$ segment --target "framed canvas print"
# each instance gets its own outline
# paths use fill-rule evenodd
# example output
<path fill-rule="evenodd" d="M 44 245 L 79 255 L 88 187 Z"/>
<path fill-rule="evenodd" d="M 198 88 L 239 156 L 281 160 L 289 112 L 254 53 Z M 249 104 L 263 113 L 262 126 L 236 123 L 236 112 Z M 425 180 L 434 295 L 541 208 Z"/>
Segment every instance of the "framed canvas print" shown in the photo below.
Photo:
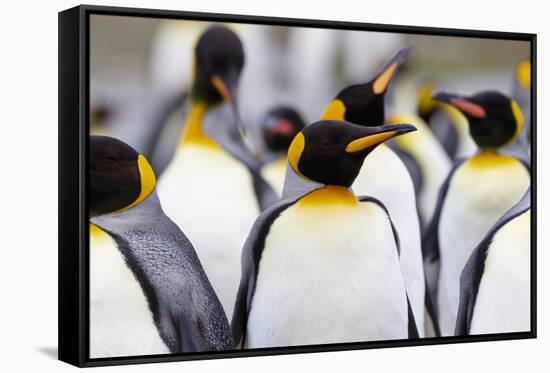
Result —
<path fill-rule="evenodd" d="M 80 6 L 59 13 L 59 359 L 78 366 L 91 366 L 529 338 L 536 337 L 536 254 L 534 238 L 536 226 L 536 34 L 338 22 L 92 6 Z"/>

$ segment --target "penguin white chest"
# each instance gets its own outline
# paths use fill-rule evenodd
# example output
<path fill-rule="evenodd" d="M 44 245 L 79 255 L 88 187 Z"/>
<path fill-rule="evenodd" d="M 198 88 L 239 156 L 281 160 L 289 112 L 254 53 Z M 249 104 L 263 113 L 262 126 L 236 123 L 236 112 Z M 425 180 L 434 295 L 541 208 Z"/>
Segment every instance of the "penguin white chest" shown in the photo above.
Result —
<path fill-rule="evenodd" d="M 489 247 L 484 269 L 477 296 L 470 330 L 470 334 L 480 334 L 514 332 L 522 332 L 529 331 L 531 326 L 530 311 L 530 296 L 531 292 L 530 283 L 530 255 L 531 245 L 530 236 L 531 218 L 530 209 L 522 214 L 510 221 L 497 232 Z"/>
<path fill-rule="evenodd" d="M 220 149 L 189 144 L 183 147 L 177 152 L 175 157 L 159 182 L 159 195 L 163 208 L 168 216 L 175 222 L 191 241 L 208 276 L 229 318 L 232 312 L 240 278 L 240 260 L 242 246 L 259 211 L 250 174 L 244 165 Z"/>
<path fill-rule="evenodd" d="M 409 173 L 402 161 L 388 146 L 381 144 L 366 158 L 361 170 L 352 187 L 357 196 L 366 195 L 379 199 L 386 207 L 399 234 L 401 245 L 401 264 L 405 282 L 411 303 L 412 309 L 416 319 L 420 335 L 423 336 L 424 326 L 424 307 L 425 285 L 423 264 L 422 259 L 420 229 L 414 187 Z"/>
<path fill-rule="evenodd" d="M 281 346 L 406 338 L 408 317 L 405 290 L 392 230 L 386 214 L 379 206 L 369 203 L 336 204 L 329 206 L 303 204 L 301 200 L 283 212 L 274 222 L 266 239 L 248 320 L 246 346 L 251 347 Z"/>
<path fill-rule="evenodd" d="M 90 357 L 94 358 L 151 354 L 161 354 L 170 352 L 162 340 L 156 327 L 145 295 L 140 285 L 125 261 L 112 238 L 104 232 L 99 232 L 91 235 L 90 243 Z"/>
<path fill-rule="evenodd" d="M 448 335 L 454 333 L 459 299 L 459 278 L 466 262 L 474 249 L 495 222 L 508 210 L 519 201 L 529 186 L 530 180 L 528 172 L 522 164 L 513 158 L 497 155 L 477 155 L 459 167 L 453 176 L 442 210 L 438 231 L 441 257 L 440 280 L 438 295 L 438 304 L 440 312 L 440 321 L 442 332 Z"/>

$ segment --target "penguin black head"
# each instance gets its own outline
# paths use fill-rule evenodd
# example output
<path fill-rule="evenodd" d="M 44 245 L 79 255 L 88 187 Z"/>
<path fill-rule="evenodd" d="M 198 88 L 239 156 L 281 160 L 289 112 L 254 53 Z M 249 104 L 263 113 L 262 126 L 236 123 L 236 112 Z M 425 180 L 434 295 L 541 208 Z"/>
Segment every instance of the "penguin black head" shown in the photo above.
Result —
<path fill-rule="evenodd" d="M 437 92 L 432 96 L 435 100 L 449 104 L 455 107 L 465 115 L 468 120 L 470 134 L 478 146 L 484 150 L 490 150 L 499 148 L 513 142 L 519 135 L 521 131 L 523 123 L 523 115 L 518 105 L 515 101 L 500 93 L 495 91 L 485 91 L 468 97 L 444 92 Z"/>
<path fill-rule="evenodd" d="M 416 130 L 414 126 L 407 124 L 385 125 L 366 127 L 343 121 L 318 121 L 308 126 L 294 138 L 288 152 L 288 161 L 295 172 L 303 178 L 329 185 L 335 185 L 347 187 L 351 186 L 358 174 L 365 158 L 376 146 L 389 139 L 402 134 Z"/>
<path fill-rule="evenodd" d="M 298 112 L 291 108 L 285 106 L 281 106 L 269 111 L 265 116 L 262 123 L 262 132 L 265 143 L 268 149 L 273 152 L 287 151 L 293 139 L 305 126 L 304 122 Z"/>
<path fill-rule="evenodd" d="M 381 70 L 372 80 L 364 84 L 352 85 L 344 88 L 326 108 L 321 117 L 322 120 L 343 120 L 365 126 L 376 126 L 384 123 L 385 115 L 384 107 L 385 101 L 385 95 L 391 81 L 400 65 L 402 65 L 411 48 L 402 48 L 395 56 L 391 58 Z"/>
<path fill-rule="evenodd" d="M 90 153 L 89 185 L 90 197 L 89 209 L 91 217 L 122 211 L 132 207 L 140 203 L 154 190 L 156 182 L 154 172 L 145 157 L 123 142 L 114 138 L 103 136 L 90 136 Z"/>
<path fill-rule="evenodd" d="M 242 43 L 236 34 L 227 28 L 219 25 L 216 25 L 209 28 L 202 34 L 197 43 L 195 49 L 195 72 L 192 93 L 193 98 L 206 104 L 212 106 L 225 101 L 233 103 L 236 101 L 236 90 L 239 78 L 244 65 L 244 52 Z"/>

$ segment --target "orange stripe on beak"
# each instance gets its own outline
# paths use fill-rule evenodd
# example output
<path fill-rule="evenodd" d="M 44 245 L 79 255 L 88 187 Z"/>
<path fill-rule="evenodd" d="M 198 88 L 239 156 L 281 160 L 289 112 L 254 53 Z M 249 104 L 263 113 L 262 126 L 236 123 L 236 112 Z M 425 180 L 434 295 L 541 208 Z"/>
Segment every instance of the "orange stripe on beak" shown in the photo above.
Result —
<path fill-rule="evenodd" d="M 451 104 L 457 108 L 464 113 L 476 118 L 485 118 L 486 114 L 485 110 L 480 106 L 476 104 L 463 99 L 458 98 L 454 98 L 450 100 Z"/>
<path fill-rule="evenodd" d="M 214 76 L 211 78 L 211 82 L 220 95 L 222 96 L 225 101 L 231 102 L 233 99 L 231 94 L 229 90 L 226 85 L 221 78 L 217 76 Z"/>
<path fill-rule="evenodd" d="M 385 91 L 395 72 L 397 68 L 397 63 L 393 63 L 374 81 L 373 86 L 373 91 L 377 94 L 379 94 Z"/>

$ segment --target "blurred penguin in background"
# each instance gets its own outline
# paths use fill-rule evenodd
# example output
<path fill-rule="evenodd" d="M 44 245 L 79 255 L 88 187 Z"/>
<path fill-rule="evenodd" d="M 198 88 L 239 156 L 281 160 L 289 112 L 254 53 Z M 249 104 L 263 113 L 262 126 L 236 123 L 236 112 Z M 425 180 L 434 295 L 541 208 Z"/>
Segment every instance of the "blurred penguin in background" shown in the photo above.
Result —
<path fill-rule="evenodd" d="M 273 35 L 273 27 L 241 24 L 231 24 L 223 25 L 234 32 L 238 32 L 243 43 L 244 53 L 247 57 L 246 68 L 241 74 L 239 86 L 239 101 L 245 103 L 240 109 L 241 124 L 246 130 L 245 140 L 250 148 L 258 152 L 255 141 L 257 135 L 255 126 L 246 126 L 256 119 L 260 112 L 261 108 L 267 109 L 276 97 L 275 73 L 281 61 L 275 58 L 281 54 L 274 52 L 276 44 Z M 152 91 L 160 95 L 170 97 L 180 97 L 190 91 L 193 80 L 193 64 L 194 46 L 204 30 L 204 22 L 186 21 L 163 21 L 155 34 L 152 44 L 150 63 L 150 83 Z M 164 125 L 158 137 L 158 143 L 151 161 L 156 169 L 163 171 L 172 158 L 177 148 L 179 136 L 188 113 L 188 107 L 181 98 L 178 106 L 166 113 Z"/>
<path fill-rule="evenodd" d="M 204 23 L 191 21 L 177 20 L 162 20 L 155 32 L 151 43 L 148 70 L 149 86 L 151 91 L 156 96 L 172 97 L 175 105 L 166 107 L 166 111 L 162 115 L 160 126 L 155 139 L 150 139 L 153 144 L 152 153 L 149 158 L 154 169 L 159 179 L 173 157 L 180 139 L 180 135 L 188 113 L 188 94 L 192 84 L 194 47 L 196 42 L 204 31 Z"/>
<path fill-rule="evenodd" d="M 356 195 L 369 195 L 380 200 L 387 208 L 399 235 L 401 244 L 401 264 L 405 281 L 420 335 L 424 334 L 424 315 L 425 283 L 422 259 L 420 227 L 414 186 L 408 170 L 396 153 L 385 144 L 381 144 L 367 158 L 352 187 Z M 409 52 L 410 48 L 404 48 L 388 61 L 373 79 L 363 84 L 352 85 L 341 90 L 325 109 L 321 117 L 322 120 L 344 120 L 367 127 L 380 125 L 385 119 L 385 95 L 392 79 Z"/>
<path fill-rule="evenodd" d="M 156 190 L 156 179 L 152 169 L 145 157 L 120 140 L 103 136 L 90 136 L 90 253 L 90 354 L 93 358 L 222 350 L 233 349 L 233 344 L 226 315 L 210 283 L 190 242 L 177 226 L 163 213 Z"/>
<path fill-rule="evenodd" d="M 479 149 L 476 155 L 469 158 L 457 161 L 440 191 L 434 216 L 426 233 L 423 244 L 427 266 L 438 268 L 438 274 L 430 280 L 430 293 L 437 298 L 437 309 L 442 335 L 454 335 L 459 299 L 459 278 L 470 255 L 489 230 L 501 216 L 521 199 L 530 185 L 530 177 L 528 166 L 519 159 L 499 153 L 503 147 L 515 141 L 522 131 L 523 117 L 520 108 L 515 101 L 496 91 L 486 91 L 470 96 L 464 96 L 443 92 L 434 93 L 433 99 L 453 106 L 462 112 L 468 120 L 471 135 Z"/>
<path fill-rule="evenodd" d="M 287 163 L 287 156 L 288 148 L 294 138 L 305 126 L 301 117 L 297 111 L 287 106 L 279 106 L 269 111 L 265 116 L 261 125 L 265 146 L 269 153 L 267 154 L 263 164 L 261 173 L 264 178 L 273 188 L 279 197 L 282 195 Z"/>
<path fill-rule="evenodd" d="M 531 331 L 531 211 L 530 204 L 531 196 L 530 188 L 520 201 L 497 221 L 473 252 L 465 266 L 460 278 L 460 297 L 455 335 L 466 335 L 523 332 Z"/>
<path fill-rule="evenodd" d="M 263 207 L 275 203 L 276 195 L 260 175 L 260 166 L 243 141 L 238 112 L 236 90 L 245 59 L 241 41 L 235 33 L 222 26 L 214 25 L 207 29 L 197 42 L 195 50 L 195 71 L 189 100 L 189 108 L 183 133 L 173 159 L 160 180 L 159 189 L 163 197 L 163 205 L 167 214 L 190 238 L 227 314 L 231 314 L 240 277 L 240 255 L 242 245 L 254 220 Z M 262 198 L 269 193 L 268 202 Z"/>

